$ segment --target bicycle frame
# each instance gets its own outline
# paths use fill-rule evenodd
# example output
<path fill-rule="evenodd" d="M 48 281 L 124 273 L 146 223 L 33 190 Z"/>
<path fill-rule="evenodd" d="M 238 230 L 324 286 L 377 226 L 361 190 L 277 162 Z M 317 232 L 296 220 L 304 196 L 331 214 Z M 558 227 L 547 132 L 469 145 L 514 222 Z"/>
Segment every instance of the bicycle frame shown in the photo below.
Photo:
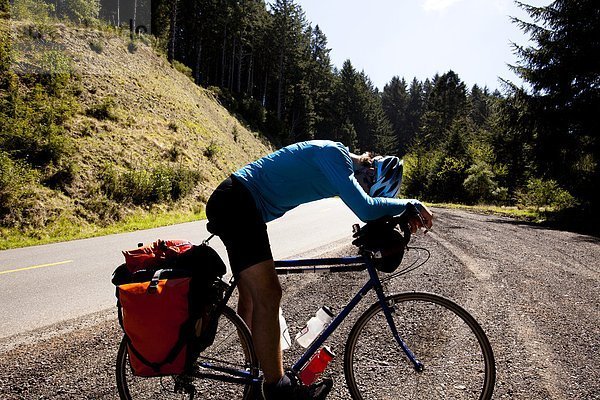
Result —
<path fill-rule="evenodd" d="M 359 256 L 352 257 L 288 260 L 275 261 L 275 268 L 278 275 L 301 273 L 328 272 L 346 272 L 367 270 L 370 278 L 366 283 L 347 304 L 341 311 L 305 351 L 298 361 L 291 368 L 295 373 L 299 373 L 323 344 L 345 319 L 369 291 L 374 289 L 394 338 L 414 367 L 415 371 L 422 372 L 425 368 L 401 337 L 392 316 L 393 312 L 387 302 L 381 281 L 374 265 L 368 257 Z M 201 362 L 200 366 L 210 370 L 225 372 L 232 375 L 228 377 L 209 373 L 196 372 L 193 376 L 243 384 L 259 384 L 263 378 L 252 376 L 251 372 L 229 368 L 217 368 L 209 362 Z M 229 300 L 236 286 L 237 281 L 233 280 L 216 311 L 217 316 Z"/>
<path fill-rule="evenodd" d="M 355 256 L 351 257 L 314 259 L 288 260 L 275 261 L 276 272 L 280 275 L 294 273 L 317 272 L 340 272 L 359 271 L 367 268 L 370 278 L 367 282 L 348 303 L 307 349 L 298 361 L 293 365 L 292 370 L 297 373 L 308 363 L 310 359 L 370 290 L 374 289 L 394 338 L 412 363 L 416 371 L 421 372 L 424 368 L 423 364 L 418 360 L 416 356 L 408 347 L 400 335 L 392 316 L 393 312 L 386 300 L 382 285 L 375 267 L 369 258 L 362 256 Z"/>

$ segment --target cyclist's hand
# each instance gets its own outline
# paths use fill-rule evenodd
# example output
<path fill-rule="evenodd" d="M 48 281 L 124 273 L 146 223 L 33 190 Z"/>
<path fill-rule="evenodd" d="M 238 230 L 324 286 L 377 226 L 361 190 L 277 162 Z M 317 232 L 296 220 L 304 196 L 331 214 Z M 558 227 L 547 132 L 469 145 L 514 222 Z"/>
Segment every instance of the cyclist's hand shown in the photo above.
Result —
<path fill-rule="evenodd" d="M 428 230 L 432 228 L 433 215 L 429 209 L 425 205 L 421 204 L 417 207 L 420 212 L 419 216 L 410 217 L 408 222 L 409 222 L 411 233 L 416 233 L 420 227 Z"/>

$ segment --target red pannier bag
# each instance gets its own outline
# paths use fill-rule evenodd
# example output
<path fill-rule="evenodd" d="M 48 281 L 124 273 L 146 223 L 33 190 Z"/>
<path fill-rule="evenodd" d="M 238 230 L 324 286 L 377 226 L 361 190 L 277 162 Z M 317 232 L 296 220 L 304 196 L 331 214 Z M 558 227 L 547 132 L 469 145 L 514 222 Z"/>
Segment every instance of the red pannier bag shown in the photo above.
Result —
<path fill-rule="evenodd" d="M 191 276 L 162 279 L 162 275 L 167 277 L 172 270 L 157 270 L 151 281 L 125 284 L 118 286 L 118 296 L 122 311 L 123 328 L 128 339 L 128 347 L 130 359 L 130 364 L 135 374 L 139 376 L 152 376 L 176 374 L 181 374 L 186 366 L 187 340 L 193 333 L 190 305 Z"/>
<path fill-rule="evenodd" d="M 145 249 L 168 248 L 167 252 L 162 249 L 159 257 L 153 256 L 145 257 L 140 254 L 150 254 L 145 250 L 139 253 L 127 252 L 126 259 L 133 253 L 133 264 L 123 264 L 115 270 L 112 281 L 117 286 L 116 293 L 118 301 L 119 321 L 124 331 L 128 346 L 129 359 L 134 375 L 147 377 L 180 374 L 189 371 L 198 354 L 212 343 L 218 325 L 209 318 L 217 302 L 222 298 L 225 285 L 221 278 L 226 271 L 225 265 L 217 253 L 206 244 L 196 245 L 183 241 L 157 241 Z M 183 249 L 188 243 L 189 247 L 184 251 L 172 252 L 171 248 Z"/>

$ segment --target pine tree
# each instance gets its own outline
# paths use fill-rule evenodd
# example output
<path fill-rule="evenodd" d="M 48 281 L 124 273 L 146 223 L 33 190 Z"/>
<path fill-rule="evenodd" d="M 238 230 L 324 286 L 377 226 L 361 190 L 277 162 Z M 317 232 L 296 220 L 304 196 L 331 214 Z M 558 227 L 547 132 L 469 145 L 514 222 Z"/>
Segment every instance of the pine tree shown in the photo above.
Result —
<path fill-rule="evenodd" d="M 532 92 L 526 101 L 533 125 L 534 150 L 539 175 L 557 180 L 584 198 L 598 204 L 600 196 L 594 186 L 600 179 L 600 169 L 598 162 L 600 143 L 598 136 L 600 125 L 597 113 L 600 108 L 600 31 L 600 9 L 596 0 L 557 0 L 546 6 L 536 7 L 518 3 L 532 18 L 534 22 L 512 19 L 524 32 L 529 34 L 535 46 L 513 46 L 520 61 L 513 69 L 531 86 Z M 517 89 L 513 84 L 513 90 L 517 93 Z"/>
<path fill-rule="evenodd" d="M 384 86 L 381 99 L 383 109 L 388 119 L 391 123 L 392 128 L 397 139 L 398 147 L 394 152 L 401 155 L 405 154 L 412 140 L 411 133 L 408 124 L 408 107 L 410 99 L 407 90 L 407 84 L 405 80 L 396 76 L 392 78 L 390 82 Z"/>
<path fill-rule="evenodd" d="M 487 122 L 491 112 L 489 103 L 491 97 L 487 88 L 481 89 L 476 83 L 472 88 L 468 96 L 469 117 L 477 127 L 483 127 Z"/>
<path fill-rule="evenodd" d="M 456 73 L 450 71 L 440 76 L 437 75 L 433 78 L 431 90 L 426 100 L 426 110 L 423 117 L 425 141 L 428 147 L 437 146 L 445 141 L 447 134 L 455 119 L 465 113 L 466 97 L 466 88 L 464 83 L 460 79 Z"/>
<path fill-rule="evenodd" d="M 293 74 L 297 73 L 298 64 L 305 49 L 309 45 L 305 33 L 307 25 L 304 13 L 300 7 L 291 0 L 276 0 L 272 6 L 273 14 L 273 26 L 272 35 L 275 52 L 277 56 L 277 104 L 276 109 L 278 119 L 283 120 L 285 116 L 288 88 L 293 88 L 295 84 Z"/>
<path fill-rule="evenodd" d="M 334 124 L 334 138 L 341 141 L 352 149 L 356 149 L 358 146 L 357 128 L 355 125 L 354 119 L 359 112 L 358 99 L 358 95 L 359 77 L 350 60 L 346 60 L 343 64 L 342 68 L 339 72 L 339 81 L 334 94 L 334 101 L 336 108 L 337 120 Z"/>
<path fill-rule="evenodd" d="M 317 24 L 312 31 L 310 45 L 310 64 L 308 70 L 308 79 L 311 90 L 311 96 L 313 100 L 315 112 L 315 121 L 314 125 L 315 137 L 320 138 L 331 138 L 331 120 L 334 118 L 332 112 L 332 98 L 335 78 L 332 69 L 331 59 L 329 54 L 331 50 L 327 46 L 327 38 Z"/>
<path fill-rule="evenodd" d="M 414 78 L 410 86 L 408 94 L 409 97 L 406 109 L 406 121 L 407 137 L 411 139 L 406 143 L 407 149 L 411 148 L 416 138 L 421 135 L 422 116 L 424 107 L 424 100 L 425 96 L 424 91 L 424 85 Z"/>

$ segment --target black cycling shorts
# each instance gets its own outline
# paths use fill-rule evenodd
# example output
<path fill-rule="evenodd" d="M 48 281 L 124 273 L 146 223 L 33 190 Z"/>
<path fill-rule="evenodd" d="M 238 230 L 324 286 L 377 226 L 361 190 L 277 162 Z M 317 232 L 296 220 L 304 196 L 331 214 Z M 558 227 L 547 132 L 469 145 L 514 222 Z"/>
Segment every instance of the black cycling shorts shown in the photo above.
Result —
<path fill-rule="evenodd" d="M 207 230 L 220 237 L 226 247 L 232 271 L 236 275 L 248 267 L 273 258 L 268 237 L 266 224 L 263 220 L 260 212 L 257 208 L 253 197 L 246 187 L 232 175 L 218 186 L 210 197 L 206 205 L 206 213 L 208 220 Z"/>

